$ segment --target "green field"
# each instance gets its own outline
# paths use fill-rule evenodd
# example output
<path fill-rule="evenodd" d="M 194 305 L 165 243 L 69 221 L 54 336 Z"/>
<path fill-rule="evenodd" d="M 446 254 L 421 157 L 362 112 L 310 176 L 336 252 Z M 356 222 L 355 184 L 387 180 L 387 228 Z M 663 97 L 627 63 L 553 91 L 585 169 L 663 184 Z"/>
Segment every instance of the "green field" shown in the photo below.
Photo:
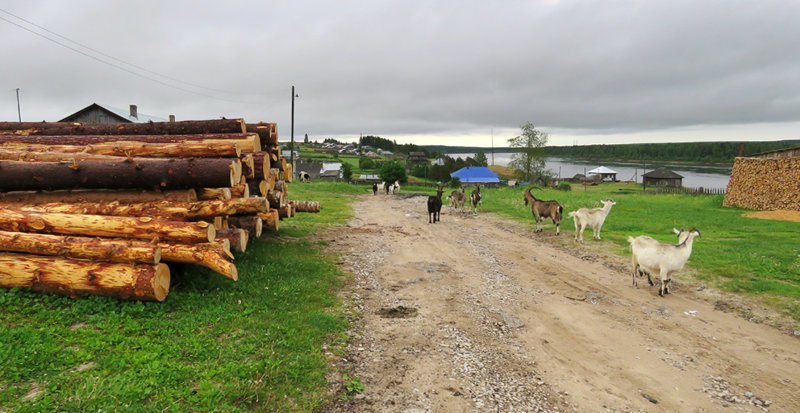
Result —
<path fill-rule="evenodd" d="M 325 242 L 317 236 L 322 230 L 345 222 L 353 214 L 350 205 L 357 195 L 370 193 L 370 187 L 336 183 L 292 183 L 290 198 L 322 201 L 323 213 L 302 215 L 282 222 L 280 235 L 252 244 L 246 253 L 236 257 L 241 279 L 235 283 L 193 266 L 174 272 L 172 290 L 164 303 L 121 302 L 111 298 L 93 297 L 78 299 L 0 289 L 0 412 L 85 411 L 319 411 L 333 397 L 350 397 L 346 394 L 330 395 L 326 376 L 333 371 L 325 351 L 340 355 L 345 343 L 349 306 L 336 297 L 348 277 L 335 268 L 336 258 L 322 252 Z M 604 225 L 602 242 L 593 242 L 589 234 L 586 244 L 628 257 L 627 236 L 647 234 L 672 243 L 671 227 L 697 227 L 702 231 L 688 265 L 702 282 L 760 298 L 800 320 L 800 278 L 799 223 L 742 218 L 743 210 L 722 208 L 722 197 L 675 195 L 641 195 L 636 187 L 620 184 L 605 184 L 594 187 L 573 186 L 573 191 L 534 190 L 538 197 L 559 200 L 567 210 L 598 206 L 601 198 L 612 198 L 617 202 Z M 494 212 L 533 226 L 529 209 L 522 204 L 522 188 L 484 189 L 483 212 Z M 572 220 L 564 220 L 561 242 L 572 242 Z M 434 188 L 404 186 L 402 192 L 433 194 Z M 358 378 L 349 378 L 349 388 L 356 391 L 361 387 Z M 552 224 L 547 224 L 544 231 L 554 231 Z"/>
<path fill-rule="evenodd" d="M 322 201 L 325 214 L 303 214 L 294 219 L 282 221 L 280 236 L 251 244 L 246 253 L 237 256 L 240 280 L 234 283 L 203 269 L 188 266 L 181 275 L 173 271 L 174 286 L 164 303 L 122 302 L 112 298 L 92 297 L 77 299 L 19 291 L 0 291 L 0 412 L 101 411 L 185 412 L 190 411 L 316 411 L 330 399 L 326 377 L 330 368 L 323 346 L 337 353 L 345 341 L 346 309 L 336 296 L 346 276 L 336 269 L 334 258 L 321 253 L 320 242 L 309 235 L 349 217 L 352 193 L 363 189 L 344 184 L 318 184 L 311 186 L 295 184 L 292 188 L 292 197 Z"/>
<path fill-rule="evenodd" d="M 698 278 L 726 290 L 760 296 L 788 312 L 796 319 L 800 319 L 800 223 L 794 222 L 766 220 L 742 217 L 745 210 L 722 207 L 723 196 L 697 196 L 665 194 L 661 195 L 641 194 L 640 188 L 632 184 L 614 184 L 607 183 L 597 186 L 573 185 L 572 191 L 567 192 L 550 189 L 534 189 L 533 193 L 537 198 L 558 200 L 565 208 L 565 219 L 562 223 L 562 235 L 572 237 L 574 233 L 574 223 L 566 214 L 582 207 L 600 207 L 600 199 L 612 199 L 616 202 L 604 225 L 601 235 L 611 252 L 629 257 L 627 237 L 645 234 L 666 242 L 674 242 L 675 237 L 670 230 L 674 227 L 688 229 L 696 226 L 703 235 L 696 240 L 688 266 L 695 270 Z M 523 204 L 523 188 L 483 189 L 483 211 L 496 213 L 533 224 L 530 209 Z M 584 234 L 585 243 L 594 243 L 588 228 Z M 545 231 L 555 231 L 552 222 L 546 220 Z"/>

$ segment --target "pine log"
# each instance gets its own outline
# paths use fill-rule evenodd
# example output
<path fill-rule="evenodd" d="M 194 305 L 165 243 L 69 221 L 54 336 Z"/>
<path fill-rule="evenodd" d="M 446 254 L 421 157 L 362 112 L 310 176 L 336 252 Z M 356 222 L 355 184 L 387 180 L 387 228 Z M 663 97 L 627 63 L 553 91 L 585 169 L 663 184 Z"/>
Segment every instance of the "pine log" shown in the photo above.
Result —
<path fill-rule="evenodd" d="M 266 176 L 269 175 L 269 171 L 271 167 L 271 164 L 269 156 L 266 152 L 258 152 L 254 153 L 253 152 L 255 179 L 265 179 Z"/>
<path fill-rule="evenodd" d="M 35 162 L 63 162 L 102 161 L 107 161 L 122 160 L 118 157 L 105 155 L 101 155 L 82 153 L 44 152 L 31 152 L 13 148 L 0 148 L 0 160 Z"/>
<path fill-rule="evenodd" d="M 278 190 L 273 190 L 268 193 L 266 198 L 268 199 L 270 208 L 279 209 L 286 205 L 286 198 L 284 193 Z"/>
<path fill-rule="evenodd" d="M 262 219 L 255 215 L 243 215 L 241 216 L 232 216 L 228 218 L 228 222 L 232 227 L 244 229 L 255 238 L 260 238 L 262 234 L 263 228 L 263 224 Z"/>
<path fill-rule="evenodd" d="M 111 296 L 121 299 L 163 301 L 168 294 L 170 283 L 170 269 L 164 264 L 128 264 L 88 261 L 65 258 L 9 253 L 0 253 L 0 287 L 11 288 L 24 288 L 36 291 L 72 296 L 88 294 Z"/>
<path fill-rule="evenodd" d="M 233 140 L 223 141 L 206 141 L 171 143 L 116 142 L 81 145 L 49 145 L 18 143 L 3 143 L 1 148 L 30 152 L 82 153 L 100 155 L 134 157 L 237 157 L 241 155 L 241 150 L 237 142 Z"/>
<path fill-rule="evenodd" d="M 289 200 L 288 203 L 294 205 L 297 212 L 305 212 L 316 213 L 320 212 L 321 208 L 319 201 L 309 201 Z"/>
<path fill-rule="evenodd" d="M 114 124 L 82 124 L 75 122 L 0 122 L 0 130 L 10 134 L 28 136 L 51 135 L 167 135 L 190 134 L 227 133 L 246 133 L 246 125 L 243 119 L 223 119 L 219 120 L 199 120 L 171 122 L 126 123 Z"/>
<path fill-rule="evenodd" d="M 0 191 L 32 190 L 83 189 L 127 189 L 131 188 L 152 189 L 177 189 L 199 187 L 228 187 L 239 182 L 241 175 L 241 167 L 239 159 L 223 158 L 180 158 L 158 159 L 136 158 L 109 162 L 36 162 L 0 161 Z"/>
<path fill-rule="evenodd" d="M 167 220 L 209 220 L 215 217 L 239 214 L 249 214 L 268 211 L 269 205 L 265 198 L 254 197 L 252 198 L 237 198 L 225 200 L 216 200 L 200 201 L 189 203 L 165 202 L 143 203 L 96 202 L 90 203 L 50 203 L 35 205 L 17 205 L 8 208 L 26 212 L 101 215 L 123 217 L 152 217 Z"/>
<path fill-rule="evenodd" d="M 255 178 L 255 167 L 254 158 L 252 153 L 248 153 L 240 157 L 242 164 L 242 174 L 244 177 L 252 179 Z"/>
<path fill-rule="evenodd" d="M 246 124 L 248 133 L 257 133 L 261 136 L 262 141 L 265 145 L 269 144 L 274 145 L 278 144 L 278 140 L 277 123 L 269 123 L 261 122 L 257 124 Z"/>
<path fill-rule="evenodd" d="M 262 227 L 271 231 L 276 232 L 280 229 L 280 222 L 279 211 L 275 209 L 270 209 L 268 212 L 260 213 L 256 215 L 262 220 Z M 262 236 L 264 233 L 262 231 Z"/>
<path fill-rule="evenodd" d="M 208 243 L 190 244 L 192 245 L 182 244 L 159 243 L 158 245 L 162 251 L 162 261 L 169 262 L 186 263 L 200 265 L 208 268 L 234 281 L 238 280 L 238 272 L 236 266 L 229 260 L 234 258 L 230 251 L 230 242 L 226 239 Z"/>
<path fill-rule="evenodd" d="M 201 188 L 196 191 L 199 200 L 227 200 L 232 198 L 231 188 Z"/>
<path fill-rule="evenodd" d="M 17 204 L 25 204 L 32 205 L 56 202 L 72 203 L 85 202 L 108 202 L 131 203 L 164 201 L 183 202 L 195 202 L 198 198 L 195 189 L 183 189 L 181 190 L 151 191 L 123 190 L 66 190 L 42 192 L 18 192 L 0 193 L 0 205 Z"/>
<path fill-rule="evenodd" d="M 282 170 L 283 175 L 286 182 L 292 182 L 293 180 L 293 174 L 294 172 L 291 163 L 286 162 L 282 162 L 283 169 Z M 281 159 L 284 160 L 284 158 Z"/>
<path fill-rule="evenodd" d="M 95 215 L 86 215 L 55 213 L 41 213 L 17 211 L 5 208 L 0 208 L 0 230 L 15 232 L 24 232 L 107 237 L 120 238 L 131 238 L 149 240 L 156 238 L 165 242 L 192 243 L 209 242 L 215 238 L 216 231 L 213 226 L 204 221 L 194 222 L 184 222 L 156 220 L 150 217 L 119 217 Z"/>
<path fill-rule="evenodd" d="M 157 246 L 144 241 L 63 236 L 58 235 L 0 231 L 0 251 L 15 252 L 43 255 L 60 256 L 71 258 L 96 260 L 101 261 L 130 263 L 131 262 L 153 264 L 159 263 L 161 258 L 161 249 Z"/>
<path fill-rule="evenodd" d="M 276 209 L 278 209 L 280 219 L 284 219 L 293 217 L 291 205 L 287 204 L 286 204 Z"/>
<path fill-rule="evenodd" d="M 250 196 L 249 186 L 246 184 L 240 184 L 230 188 L 232 198 L 249 198 Z"/>
<path fill-rule="evenodd" d="M 246 230 L 238 228 L 229 228 L 231 229 L 221 230 L 217 232 L 216 237 L 217 241 L 227 240 L 230 242 L 230 246 L 234 251 L 241 252 L 245 252 L 248 244 L 249 234 Z"/>

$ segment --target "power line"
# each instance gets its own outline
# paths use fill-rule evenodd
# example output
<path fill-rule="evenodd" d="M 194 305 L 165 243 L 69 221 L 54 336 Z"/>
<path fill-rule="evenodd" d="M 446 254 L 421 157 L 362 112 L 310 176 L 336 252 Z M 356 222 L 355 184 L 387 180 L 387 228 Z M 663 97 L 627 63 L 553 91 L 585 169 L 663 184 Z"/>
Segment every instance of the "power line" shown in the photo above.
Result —
<path fill-rule="evenodd" d="M 251 104 L 257 104 L 253 102 L 247 102 L 214 96 L 209 94 L 188 89 L 162 81 L 158 79 L 136 72 L 119 65 L 107 61 L 65 44 L 10 20 L 0 16 L 0 20 L 4 21 L 56 44 L 96 61 L 110 66 L 136 76 L 162 85 L 168 87 L 185 92 L 217 100 L 236 103 Z M 4 10 L 0 9 L 0 11 L 6 12 Z"/>
<path fill-rule="evenodd" d="M 211 91 L 229 94 L 248 95 L 262 95 L 259 93 L 254 93 L 238 92 L 212 88 L 187 82 L 180 79 L 156 72 L 143 67 L 118 58 L 69 38 L 46 28 L 15 14 L 1 8 L 0 11 L 16 18 L 44 31 L 98 54 L 113 60 L 135 68 L 151 74 L 184 84 L 190 86 Z"/>

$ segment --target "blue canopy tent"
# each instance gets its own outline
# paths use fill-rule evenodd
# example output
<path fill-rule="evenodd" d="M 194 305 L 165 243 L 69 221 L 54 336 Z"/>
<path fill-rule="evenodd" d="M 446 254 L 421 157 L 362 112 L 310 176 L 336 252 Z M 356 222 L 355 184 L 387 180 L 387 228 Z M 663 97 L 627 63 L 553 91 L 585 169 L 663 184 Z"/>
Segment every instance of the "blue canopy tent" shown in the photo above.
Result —
<path fill-rule="evenodd" d="M 500 182 L 499 178 L 496 174 L 486 167 L 476 166 L 464 167 L 455 172 L 451 173 L 451 177 L 459 178 L 460 182 L 467 184 L 479 183 L 483 184 L 492 183 L 496 184 Z"/>

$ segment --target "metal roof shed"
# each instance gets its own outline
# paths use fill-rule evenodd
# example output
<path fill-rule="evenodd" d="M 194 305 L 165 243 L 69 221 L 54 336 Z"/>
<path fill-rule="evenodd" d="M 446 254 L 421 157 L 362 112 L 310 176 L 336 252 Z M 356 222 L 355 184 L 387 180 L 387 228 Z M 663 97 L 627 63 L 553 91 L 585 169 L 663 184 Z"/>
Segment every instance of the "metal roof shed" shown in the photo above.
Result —
<path fill-rule="evenodd" d="M 594 169 L 587 172 L 588 175 L 601 175 L 602 179 L 611 178 L 612 181 L 616 181 L 617 172 L 608 168 L 604 166 L 599 167 Z"/>
<path fill-rule="evenodd" d="M 499 176 L 486 167 L 472 166 L 474 167 L 464 167 L 455 172 L 451 173 L 451 177 L 457 177 L 463 183 L 499 183 L 500 181 Z"/>

